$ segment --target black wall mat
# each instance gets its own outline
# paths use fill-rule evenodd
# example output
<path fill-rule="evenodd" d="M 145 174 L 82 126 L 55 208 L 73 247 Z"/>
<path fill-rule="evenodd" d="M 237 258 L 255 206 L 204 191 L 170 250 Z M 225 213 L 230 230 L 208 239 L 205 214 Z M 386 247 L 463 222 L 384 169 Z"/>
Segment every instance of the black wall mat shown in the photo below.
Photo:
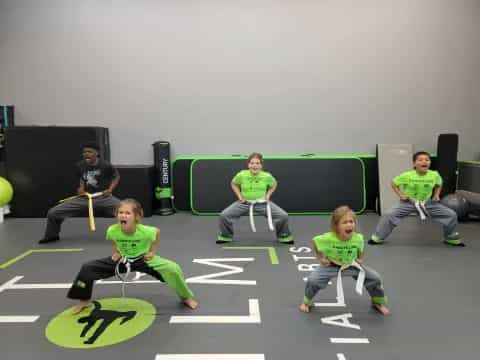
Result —
<path fill-rule="evenodd" d="M 138 201 L 139 201 L 143 208 L 145 217 L 151 216 L 154 208 L 154 198 L 155 176 L 155 167 L 146 165 L 119 165 L 114 167 L 118 169 L 120 176 L 120 181 L 118 186 L 114 193 L 114 195 L 120 199 L 133 198 Z"/>
<path fill-rule="evenodd" d="M 457 165 L 458 145 L 459 141 L 458 134 L 440 134 L 438 138 L 437 147 L 437 152 L 436 167 L 442 178 L 443 182 L 441 196 L 443 196 L 455 192 L 457 180 Z"/>
<path fill-rule="evenodd" d="M 182 211 L 191 211 L 190 200 L 190 165 L 195 160 L 195 156 L 190 157 L 180 157 L 175 160 L 172 165 L 174 204 L 175 209 Z M 359 155 L 357 156 L 363 160 L 365 167 L 366 206 L 366 210 L 370 210 L 375 211 L 378 194 L 378 166 L 376 157 L 373 155 Z"/>
<path fill-rule="evenodd" d="M 183 157 L 175 160 L 172 165 L 172 181 L 173 193 L 174 199 L 173 198 L 174 209 L 182 211 L 191 211 L 190 200 L 190 166 L 194 159 L 194 157 L 190 158 L 183 158 Z"/>
<path fill-rule="evenodd" d="M 359 156 L 364 163 L 365 167 L 365 179 L 366 201 L 366 210 L 376 210 L 376 203 L 379 192 L 378 171 L 378 165 L 377 158 L 373 155 L 369 157 L 365 156 Z"/>
<path fill-rule="evenodd" d="M 458 189 L 467 191 L 480 193 L 480 162 L 467 161 L 465 162 L 459 162 L 459 168 Z"/>
<path fill-rule="evenodd" d="M 5 161 L 8 180 L 12 183 L 14 190 L 14 195 L 11 206 L 13 216 L 20 217 L 44 217 L 49 209 L 61 199 L 75 194 L 79 185 L 75 164 L 81 159 L 81 144 L 88 141 L 96 141 L 100 147 L 100 155 L 108 161 L 110 157 L 108 129 L 99 127 L 64 127 L 16 126 L 5 130 Z"/>
<path fill-rule="evenodd" d="M 365 207 L 365 192 L 364 165 L 362 160 L 357 157 L 338 157 L 334 158 L 293 156 L 283 158 L 277 157 L 273 158 L 265 157 L 264 169 L 272 173 L 279 184 L 278 188 L 271 199 L 289 213 L 299 214 L 329 213 L 339 205 L 347 205 L 357 212 L 363 211 Z M 196 159 L 191 166 L 191 202 L 192 210 L 198 214 L 207 214 L 218 213 L 236 199 L 230 187 L 230 181 L 238 171 L 246 168 L 245 159 L 227 158 L 213 159 Z"/>
<path fill-rule="evenodd" d="M 174 214 L 172 199 L 173 194 L 172 190 L 171 173 L 170 150 L 170 143 L 167 141 L 157 141 L 152 144 L 154 156 L 155 176 L 155 195 L 158 205 L 156 208 L 155 213 L 159 215 L 165 216 Z"/>

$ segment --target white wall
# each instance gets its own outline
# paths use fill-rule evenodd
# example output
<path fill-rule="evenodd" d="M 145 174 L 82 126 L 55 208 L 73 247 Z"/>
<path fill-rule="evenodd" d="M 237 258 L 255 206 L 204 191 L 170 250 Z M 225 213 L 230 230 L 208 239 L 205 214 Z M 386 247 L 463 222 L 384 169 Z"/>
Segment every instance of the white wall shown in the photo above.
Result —
<path fill-rule="evenodd" d="M 437 133 L 456 132 L 460 134 L 460 159 L 471 159 L 480 157 L 480 1 L 468 0 L 183 0 L 0 0 L 0 103 L 15 104 L 17 125 L 92 125 L 110 127 L 113 162 L 117 164 L 151 163 L 153 158 L 150 143 L 160 139 L 172 142 L 172 155 L 249 153 L 259 151 L 269 154 L 336 153 L 374 153 L 375 143 L 413 143 L 416 148 L 436 152 Z"/>

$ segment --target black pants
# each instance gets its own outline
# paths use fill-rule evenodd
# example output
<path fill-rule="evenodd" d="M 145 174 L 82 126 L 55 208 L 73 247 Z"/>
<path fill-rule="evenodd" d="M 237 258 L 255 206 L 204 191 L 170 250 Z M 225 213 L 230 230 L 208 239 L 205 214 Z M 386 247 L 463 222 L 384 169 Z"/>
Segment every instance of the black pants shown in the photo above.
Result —
<path fill-rule="evenodd" d="M 110 256 L 96 260 L 90 261 L 82 265 L 82 267 L 75 279 L 66 297 L 73 299 L 86 300 L 91 299 L 94 281 L 111 277 L 115 275 L 115 270 L 117 263 L 112 260 Z M 142 257 L 131 264 L 131 271 L 137 271 L 148 274 L 164 283 L 164 280 L 160 274 L 146 264 Z M 120 264 L 120 271 L 123 272 L 126 270 L 124 264 Z"/>

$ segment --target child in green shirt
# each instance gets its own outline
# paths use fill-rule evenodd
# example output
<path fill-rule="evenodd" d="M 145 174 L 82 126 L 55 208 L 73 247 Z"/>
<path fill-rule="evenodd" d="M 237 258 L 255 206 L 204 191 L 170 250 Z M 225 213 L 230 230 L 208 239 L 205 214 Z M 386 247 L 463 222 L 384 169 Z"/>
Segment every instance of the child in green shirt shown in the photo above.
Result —
<path fill-rule="evenodd" d="M 465 246 L 461 240 L 459 233 L 455 231 L 458 222 L 456 213 L 439 202 L 442 183 L 441 177 L 437 171 L 430 170 L 431 161 L 429 153 L 421 151 L 413 154 L 413 165 L 414 169 L 403 173 L 393 179 L 391 185 L 393 189 L 400 199 L 399 203 L 387 211 L 382 217 L 368 243 L 372 245 L 381 244 L 399 224 L 402 218 L 414 212 L 419 212 L 422 218 L 431 217 L 432 220 L 443 225 L 443 230 L 444 242 L 449 245 L 456 246 Z"/>
<path fill-rule="evenodd" d="M 83 265 L 67 295 L 68 298 L 81 300 L 73 309 L 72 314 L 77 314 L 92 303 L 91 297 L 94 281 L 114 276 L 117 271 L 123 272 L 128 263 L 131 270 L 145 273 L 167 284 L 174 289 L 179 297 L 185 305 L 192 309 L 196 308 L 198 304 L 193 298 L 193 294 L 186 284 L 182 270 L 178 264 L 155 254 L 160 242 L 159 228 L 140 224 L 144 212 L 141 206 L 135 199 L 126 199 L 121 201 L 116 211 L 117 224 L 111 225 L 107 231 L 107 239 L 112 241 L 113 252 L 111 256 L 88 262 Z"/>
<path fill-rule="evenodd" d="M 356 279 L 360 276 L 360 268 L 364 270 L 365 278 L 364 285 L 371 297 L 372 305 L 381 315 L 388 315 L 390 312 L 386 305 L 386 299 L 380 275 L 374 270 L 363 264 L 364 241 L 362 235 L 354 231 L 356 224 L 356 217 L 354 212 L 348 206 L 341 206 L 334 210 L 330 221 L 331 231 L 314 237 L 312 243 L 314 249 L 320 262 L 320 266 L 315 269 L 308 277 L 305 289 L 304 302 L 299 306 L 302 312 L 308 313 L 313 302 L 313 298 L 320 289 L 324 289 L 327 286 L 330 279 L 338 275 L 341 269 L 341 276 L 351 276 Z"/>
<path fill-rule="evenodd" d="M 221 244 L 233 241 L 233 226 L 236 220 L 242 216 L 248 214 L 251 206 L 255 207 L 255 213 L 267 216 L 268 207 L 270 207 L 272 220 L 276 231 L 277 239 L 280 243 L 293 244 L 293 237 L 288 226 L 288 214 L 281 208 L 269 199 L 277 187 L 277 183 L 274 177 L 270 173 L 263 171 L 263 156 L 259 153 L 252 153 L 247 159 L 248 170 L 243 170 L 236 174 L 231 183 L 231 187 L 238 200 L 222 211 L 219 218 L 219 232 L 216 242 Z M 261 201 L 253 205 L 248 202 Z"/>

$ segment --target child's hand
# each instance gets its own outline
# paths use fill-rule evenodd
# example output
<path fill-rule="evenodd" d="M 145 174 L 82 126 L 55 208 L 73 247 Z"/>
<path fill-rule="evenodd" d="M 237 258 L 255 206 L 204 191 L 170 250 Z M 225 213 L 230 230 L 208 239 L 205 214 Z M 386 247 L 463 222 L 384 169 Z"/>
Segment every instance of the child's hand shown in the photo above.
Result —
<path fill-rule="evenodd" d="M 118 262 L 122 257 L 120 253 L 116 252 L 114 252 L 111 257 L 111 258 L 114 262 Z"/>
<path fill-rule="evenodd" d="M 323 266 L 328 267 L 331 265 L 331 261 L 327 258 L 320 258 L 320 262 Z"/>
<path fill-rule="evenodd" d="M 148 251 L 150 252 L 148 252 L 144 255 L 144 259 L 148 261 L 152 259 L 154 256 L 154 252 Z"/>
<path fill-rule="evenodd" d="M 405 194 L 400 194 L 399 196 L 401 201 L 405 201 L 409 200 L 409 196 Z"/>
<path fill-rule="evenodd" d="M 356 261 L 359 265 L 362 265 L 364 263 L 364 259 L 360 258 L 357 258 Z"/>
<path fill-rule="evenodd" d="M 441 200 L 440 199 L 439 195 L 434 195 L 432 198 L 432 200 L 437 202 Z"/>

